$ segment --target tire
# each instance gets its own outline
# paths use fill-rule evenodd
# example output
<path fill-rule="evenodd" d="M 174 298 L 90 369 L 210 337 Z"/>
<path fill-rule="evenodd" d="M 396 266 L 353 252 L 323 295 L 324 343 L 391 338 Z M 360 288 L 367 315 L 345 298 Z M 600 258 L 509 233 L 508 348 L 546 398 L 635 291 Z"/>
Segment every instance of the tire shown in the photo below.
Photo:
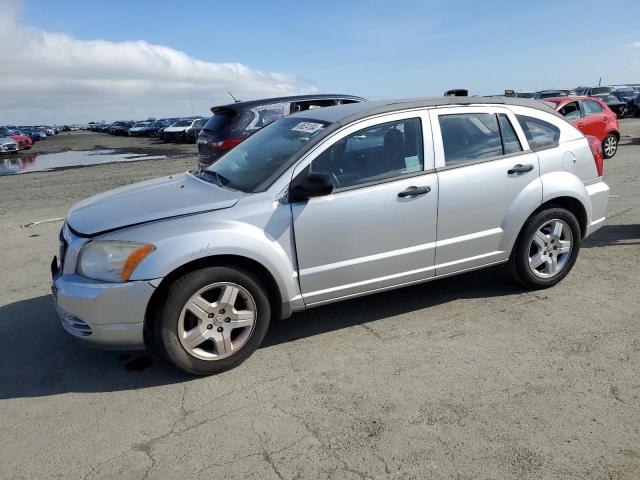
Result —
<path fill-rule="evenodd" d="M 529 289 L 542 289 L 552 287 L 562 280 L 571 270 L 577 258 L 581 244 L 581 232 L 579 224 L 575 216 L 569 211 L 562 208 L 550 207 L 532 215 L 525 224 L 514 246 L 508 264 L 509 272 L 514 280 Z M 558 222 L 562 225 L 561 234 L 557 239 L 553 230 Z M 567 248 L 567 240 L 569 244 L 569 251 L 564 253 L 559 252 Z M 547 244 L 542 247 L 543 237 Z M 558 268 L 555 272 L 552 268 Z M 542 263 L 538 264 L 541 259 Z"/>
<path fill-rule="evenodd" d="M 618 146 L 618 139 L 616 135 L 612 134 L 608 134 L 602 141 L 603 155 L 605 159 L 612 158 L 616 154 Z"/>
<path fill-rule="evenodd" d="M 233 267 L 218 266 L 203 268 L 186 274 L 173 282 L 168 288 L 163 305 L 159 308 L 153 325 L 152 340 L 156 349 L 163 357 L 180 370 L 197 375 L 209 375 L 219 373 L 238 366 L 250 356 L 262 342 L 270 323 L 271 307 L 265 288 L 253 274 Z M 236 288 L 238 292 L 232 303 L 228 303 L 223 294 L 228 288 Z M 247 323 L 250 311 L 254 312 L 251 326 L 233 327 Z M 200 300 L 208 302 L 203 304 Z"/>

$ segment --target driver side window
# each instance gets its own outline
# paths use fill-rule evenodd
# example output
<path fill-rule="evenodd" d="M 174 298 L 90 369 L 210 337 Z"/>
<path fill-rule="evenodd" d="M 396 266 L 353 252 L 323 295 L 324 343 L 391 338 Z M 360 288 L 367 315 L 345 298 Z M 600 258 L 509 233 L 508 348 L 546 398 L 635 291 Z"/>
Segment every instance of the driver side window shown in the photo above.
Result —
<path fill-rule="evenodd" d="M 424 170 L 424 166 L 421 123 L 418 117 L 404 120 L 380 124 L 360 130 L 340 140 L 324 152 L 311 163 L 311 172 L 328 174 L 336 189 L 356 186 L 404 176 Z"/>

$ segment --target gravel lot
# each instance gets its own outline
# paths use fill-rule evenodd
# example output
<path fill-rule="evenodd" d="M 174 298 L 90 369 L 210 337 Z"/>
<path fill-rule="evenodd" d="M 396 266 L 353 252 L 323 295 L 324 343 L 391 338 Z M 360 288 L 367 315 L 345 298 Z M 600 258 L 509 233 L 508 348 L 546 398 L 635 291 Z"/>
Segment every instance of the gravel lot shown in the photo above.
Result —
<path fill-rule="evenodd" d="M 607 224 L 585 243 L 573 272 L 556 288 L 528 293 L 514 286 L 497 268 L 318 308 L 273 325 L 263 347 L 239 368 L 215 377 L 191 379 L 146 353 L 101 352 L 83 347 L 69 338 L 60 327 L 49 296 L 49 263 L 56 250 L 60 222 L 21 227 L 31 222 L 62 216 L 75 201 L 107 189 L 195 167 L 194 145 L 173 146 L 144 139 L 116 138 L 100 134 L 70 132 L 36 144 L 35 152 L 91 149 L 95 147 L 152 150 L 177 155 L 173 158 L 0 177 L 0 226 L 3 251 L 0 257 L 0 336 L 6 344 L 0 351 L 0 478 L 159 478 L 291 479 L 295 478 L 502 479 L 638 479 L 640 468 L 640 118 L 622 121 L 624 140 L 616 157 L 605 162 L 605 177 L 611 189 Z"/>

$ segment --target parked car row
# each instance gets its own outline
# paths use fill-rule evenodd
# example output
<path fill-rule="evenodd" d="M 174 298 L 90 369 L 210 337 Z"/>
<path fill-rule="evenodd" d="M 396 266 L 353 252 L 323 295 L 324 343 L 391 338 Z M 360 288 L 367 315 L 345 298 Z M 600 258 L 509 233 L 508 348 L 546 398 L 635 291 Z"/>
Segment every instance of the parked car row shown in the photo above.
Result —
<path fill-rule="evenodd" d="M 158 119 L 151 118 L 141 121 L 117 121 L 110 124 L 101 122 L 90 122 L 86 129 L 97 132 L 136 137 L 153 137 L 169 142 L 179 142 L 198 143 L 201 165 L 208 165 L 223 153 L 239 143 L 255 131 L 280 118 L 293 113 L 317 108 L 363 102 L 365 98 L 349 95 L 333 95 L 323 94 L 273 98 L 215 106 L 211 110 L 213 115 L 209 117 L 202 116 Z"/>
<path fill-rule="evenodd" d="M 55 135 L 60 131 L 58 127 L 42 126 L 24 126 L 9 125 L 5 126 L 0 126 L 0 154 L 14 153 L 20 150 L 26 150 L 31 149 L 34 142 L 45 139 L 49 136 Z"/>
<path fill-rule="evenodd" d="M 3 153 L 9 153 L 16 150 L 12 147 L 8 147 L 12 143 L 8 140 L 13 140 L 16 144 L 17 150 L 27 150 L 32 148 L 33 142 L 31 138 L 20 131 L 11 129 L 6 127 L 0 127 L 0 138 L 3 142 L 3 146 L 7 145 L 6 151 L 3 147 Z"/>
<path fill-rule="evenodd" d="M 640 84 L 632 84 L 630 85 L 615 85 L 591 87 L 578 87 L 574 89 L 561 89 L 543 90 L 535 92 L 517 92 L 509 91 L 508 96 L 523 98 L 532 98 L 540 100 L 545 100 L 549 98 L 567 97 L 575 96 L 599 98 L 607 104 L 612 111 L 614 111 L 618 118 L 622 118 L 628 115 L 640 116 Z"/>
<path fill-rule="evenodd" d="M 87 128 L 92 131 L 112 134 L 113 135 L 124 135 L 140 137 L 155 137 L 166 141 L 195 143 L 198 134 L 207 121 L 207 118 L 201 117 L 188 117 L 184 118 L 175 118 L 149 119 L 142 121 L 117 121 L 110 124 L 91 122 Z"/>

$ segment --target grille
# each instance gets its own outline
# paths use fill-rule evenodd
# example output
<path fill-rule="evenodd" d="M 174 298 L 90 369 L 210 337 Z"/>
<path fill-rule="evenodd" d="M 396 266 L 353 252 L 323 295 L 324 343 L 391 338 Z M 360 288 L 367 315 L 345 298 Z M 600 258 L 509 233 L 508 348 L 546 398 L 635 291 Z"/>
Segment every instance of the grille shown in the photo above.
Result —
<path fill-rule="evenodd" d="M 80 319 L 74 316 L 70 315 L 66 315 L 61 318 L 61 322 L 63 327 L 66 331 L 72 335 L 77 336 L 85 337 L 90 336 L 92 332 L 91 327 L 87 323 Z"/>

